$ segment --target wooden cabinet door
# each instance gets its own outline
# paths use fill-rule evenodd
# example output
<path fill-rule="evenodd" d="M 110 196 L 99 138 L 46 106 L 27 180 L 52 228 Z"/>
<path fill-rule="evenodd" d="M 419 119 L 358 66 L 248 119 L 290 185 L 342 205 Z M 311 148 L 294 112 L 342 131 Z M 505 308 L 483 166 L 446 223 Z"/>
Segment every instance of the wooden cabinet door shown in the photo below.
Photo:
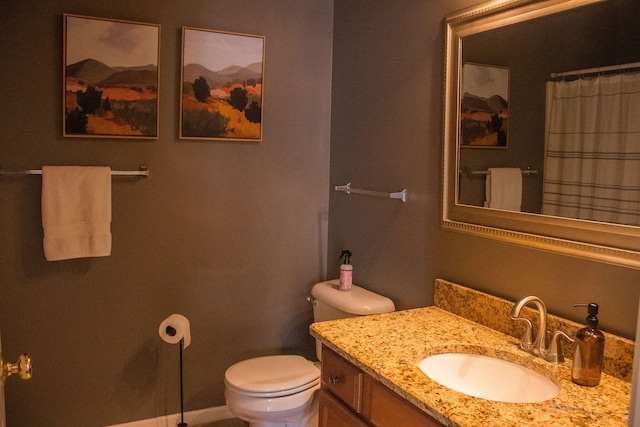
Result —
<path fill-rule="evenodd" d="M 369 424 L 363 421 L 348 408 L 323 389 L 318 390 L 319 396 L 319 427 L 369 427 Z"/>
<path fill-rule="evenodd" d="M 369 375 L 365 374 L 363 380 L 363 393 L 362 416 L 366 419 L 373 425 L 379 427 L 443 427 L 443 425 L 427 414 L 423 412 Z"/>

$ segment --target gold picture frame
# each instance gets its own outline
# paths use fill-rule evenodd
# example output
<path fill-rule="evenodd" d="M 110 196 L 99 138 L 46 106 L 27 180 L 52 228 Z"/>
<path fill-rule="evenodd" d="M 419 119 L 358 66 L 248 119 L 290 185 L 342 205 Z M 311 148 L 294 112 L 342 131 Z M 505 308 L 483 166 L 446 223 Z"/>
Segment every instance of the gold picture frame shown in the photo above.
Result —
<path fill-rule="evenodd" d="M 226 32 L 188 27 L 183 27 L 182 63 L 181 68 L 180 139 L 260 142 L 263 135 L 263 90 L 265 54 L 265 36 Z"/>

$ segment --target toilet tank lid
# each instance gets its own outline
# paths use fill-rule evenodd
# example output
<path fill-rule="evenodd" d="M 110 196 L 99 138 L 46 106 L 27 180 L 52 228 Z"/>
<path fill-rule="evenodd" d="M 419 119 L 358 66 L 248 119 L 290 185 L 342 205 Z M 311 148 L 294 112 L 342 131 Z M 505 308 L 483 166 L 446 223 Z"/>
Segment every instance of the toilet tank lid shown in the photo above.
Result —
<path fill-rule="evenodd" d="M 317 300 L 324 302 L 344 312 L 356 315 L 365 315 L 385 313 L 395 311 L 395 304 L 388 298 L 353 284 L 350 291 L 339 291 L 339 279 L 335 279 L 329 281 L 321 282 L 314 285 L 311 291 L 311 295 Z"/>

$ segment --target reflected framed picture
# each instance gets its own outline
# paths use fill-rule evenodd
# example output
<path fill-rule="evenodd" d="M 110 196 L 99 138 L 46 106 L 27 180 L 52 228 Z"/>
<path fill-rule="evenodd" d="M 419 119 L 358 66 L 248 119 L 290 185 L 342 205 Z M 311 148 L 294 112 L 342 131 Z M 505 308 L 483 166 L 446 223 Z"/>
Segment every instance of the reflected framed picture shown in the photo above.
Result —
<path fill-rule="evenodd" d="M 127 138 L 154 139 L 158 137 L 159 70 L 160 40 L 160 25 L 68 14 L 64 14 L 63 91 L 63 137 Z"/>
<path fill-rule="evenodd" d="M 183 27 L 182 63 L 181 70 L 180 138 L 185 139 L 262 142 L 263 126 L 263 108 L 265 41 L 264 36 L 233 33 L 195 28 Z"/>
<path fill-rule="evenodd" d="M 462 69 L 462 87 L 460 119 L 460 146 L 470 148 L 507 148 L 508 138 L 509 68 L 469 63 L 464 63 Z"/>

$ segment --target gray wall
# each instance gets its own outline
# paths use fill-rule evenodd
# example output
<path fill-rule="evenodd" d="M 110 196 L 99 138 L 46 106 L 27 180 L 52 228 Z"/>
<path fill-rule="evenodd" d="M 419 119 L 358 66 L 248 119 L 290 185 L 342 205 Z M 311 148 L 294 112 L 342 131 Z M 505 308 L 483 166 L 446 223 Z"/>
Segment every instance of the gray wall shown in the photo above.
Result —
<path fill-rule="evenodd" d="M 374 1 L 341 0 L 335 3 L 331 146 L 331 186 L 349 183 L 356 188 L 393 192 L 408 188 L 408 202 L 333 192 L 330 197 L 329 244 L 329 273 L 337 273 L 341 249 L 352 250 L 353 282 L 391 297 L 399 308 L 423 306 L 432 301 L 430 280 L 436 267 L 434 253 L 439 250 L 435 245 L 438 229 L 438 216 L 440 202 L 441 148 L 442 24 L 444 9 L 440 2 L 419 0 L 389 1 L 378 0 Z"/>
<path fill-rule="evenodd" d="M 192 319 L 193 345 L 185 351 L 186 410 L 223 405 L 222 380 L 225 367 L 246 357 L 279 352 L 310 354 L 312 343 L 306 330 L 312 314 L 303 299 L 315 280 L 337 276 L 340 249 L 353 250 L 354 282 L 390 296 L 401 309 L 431 304 L 434 278 L 441 277 L 512 299 L 535 293 L 544 299 L 553 313 L 580 319 L 573 302 L 599 301 L 604 328 L 633 337 L 640 272 L 440 230 L 443 15 L 474 4 L 475 0 L 403 0 L 277 1 L 184 0 L 161 6 L 120 1 L 98 4 L 69 0 L 46 4 L 30 0 L 4 6 L 0 41 L 0 85 L 1 165 L 7 168 L 39 167 L 43 164 L 107 164 L 124 170 L 147 162 L 153 175 L 147 180 L 119 180 L 114 183 L 113 255 L 109 258 L 46 263 L 42 257 L 39 205 L 40 186 L 38 177 L 2 178 L 0 184 L 0 323 L 6 357 L 14 360 L 23 349 L 31 352 L 36 364 L 36 377 L 24 383 L 11 378 L 6 388 L 9 426 L 97 426 L 177 412 L 177 348 L 160 342 L 156 330 L 163 317 L 178 311 Z M 161 133 L 158 141 L 73 140 L 60 138 L 62 12 L 162 23 Z M 186 142 L 177 140 L 177 120 L 180 31 L 182 25 L 267 35 L 264 143 L 256 144 Z M 408 203 L 328 191 L 349 181 L 357 187 L 393 191 L 408 188 Z"/>
<path fill-rule="evenodd" d="M 224 405 L 223 377 L 226 367 L 244 358 L 281 352 L 313 355 L 313 339 L 307 334 L 312 312 L 305 299 L 313 283 L 325 278 L 327 242 L 331 66 L 333 2 L 306 0 L 253 1 L 249 0 L 185 0 L 169 2 L 135 1 L 88 2 L 79 0 L 29 1 L 3 3 L 0 36 L 0 164 L 4 169 L 37 168 L 49 164 L 104 164 L 116 169 L 137 169 L 139 164 L 148 164 L 152 175 L 147 179 L 115 178 L 113 185 L 113 249 L 111 257 L 48 262 L 43 258 L 39 177 L 0 178 L 0 320 L 5 357 L 14 362 L 22 351 L 28 351 L 34 360 L 34 376 L 29 382 L 10 378 L 6 386 L 8 426 L 99 426 L 179 412 L 178 347 L 161 342 L 157 332 L 160 322 L 174 311 L 191 319 L 193 342 L 184 352 L 185 410 Z M 152 141 L 61 138 L 63 12 L 161 24 L 160 138 Z M 182 25 L 266 36 L 264 141 L 260 143 L 192 142 L 177 139 L 181 32 Z"/>
<path fill-rule="evenodd" d="M 396 201 L 332 192 L 330 196 L 329 241 L 329 272 L 337 271 L 339 250 L 347 248 L 353 251 L 354 282 L 388 295 L 402 308 L 431 304 L 434 278 L 445 278 L 513 300 L 532 294 L 540 296 L 547 304 L 550 312 L 579 321 L 585 318 L 583 310 L 573 309 L 573 303 L 596 302 L 601 305 L 601 325 L 606 330 L 634 339 L 639 292 L 640 271 L 540 251 L 442 230 L 440 224 L 442 157 L 442 114 L 444 31 L 444 16 L 479 2 L 473 0 L 439 1 L 435 0 L 373 1 L 342 0 L 335 5 L 331 155 L 331 186 L 351 182 L 354 187 L 386 191 L 408 188 L 409 198 L 406 204 Z"/>

